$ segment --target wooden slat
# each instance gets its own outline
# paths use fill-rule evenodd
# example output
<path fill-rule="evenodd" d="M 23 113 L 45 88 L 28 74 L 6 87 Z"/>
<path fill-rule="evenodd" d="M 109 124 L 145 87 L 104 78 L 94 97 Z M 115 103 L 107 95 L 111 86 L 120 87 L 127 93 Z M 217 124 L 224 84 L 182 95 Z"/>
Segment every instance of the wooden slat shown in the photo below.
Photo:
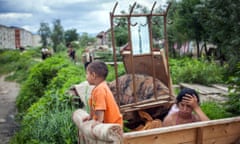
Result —
<path fill-rule="evenodd" d="M 232 143 L 237 140 L 240 136 L 240 117 L 235 117 L 231 118 L 227 118 L 223 119 L 206 121 L 193 123 L 159 128 L 142 131 L 126 133 L 124 135 L 124 143 L 127 144 L 135 144 L 133 143 L 142 144 L 140 143 L 149 144 L 158 144 L 172 144 L 176 143 L 193 144 L 214 144 L 212 143 L 221 144 L 228 144 Z"/>
<path fill-rule="evenodd" d="M 151 102 L 153 103 L 148 103 L 140 105 L 133 106 L 133 107 L 138 108 L 144 108 L 142 107 L 146 108 L 155 107 L 156 105 L 160 106 L 158 105 L 169 103 L 169 101 L 168 101 L 160 100 L 162 101 Z"/>
<path fill-rule="evenodd" d="M 172 103 L 168 101 L 163 101 L 165 102 L 161 101 L 159 103 L 152 105 L 154 104 L 148 104 L 148 106 L 144 105 L 140 105 L 126 108 L 122 109 L 121 110 L 122 113 L 134 111 L 143 110 L 150 108 L 158 107 L 163 106 L 167 108 L 171 108 L 169 107 L 173 104 Z"/>
<path fill-rule="evenodd" d="M 197 129 L 196 133 L 197 131 L 196 138 L 196 142 L 194 143 L 199 144 L 203 144 L 203 129 L 204 128 L 201 127 L 197 128 Z"/>
<path fill-rule="evenodd" d="M 177 144 L 181 143 L 188 144 L 195 144 L 196 138 L 196 130 L 194 129 L 190 129 L 192 130 L 186 130 L 171 132 L 159 134 L 152 135 L 150 136 L 136 137 L 132 137 L 128 139 L 128 137 L 125 137 L 124 140 L 124 144 Z M 147 132 L 146 130 L 145 132 Z"/>
<path fill-rule="evenodd" d="M 210 126 L 205 127 L 204 129 L 204 133 L 203 138 L 206 139 L 214 138 L 225 137 L 225 136 L 239 134 L 240 137 L 240 122 L 233 122 L 231 123 L 221 124 Z"/>
<path fill-rule="evenodd" d="M 232 135 L 221 137 L 213 138 L 205 140 L 204 139 L 204 144 L 239 144 L 240 142 L 239 140 L 240 136 L 239 134 L 234 134 L 236 135 Z"/>
<path fill-rule="evenodd" d="M 120 109 L 123 109 L 127 107 L 127 108 L 130 107 L 143 104 L 154 102 L 161 100 L 166 100 L 170 98 L 170 95 L 160 95 L 162 96 L 158 96 L 156 100 L 154 97 L 146 100 L 141 101 L 136 103 L 128 104 L 120 106 Z"/>

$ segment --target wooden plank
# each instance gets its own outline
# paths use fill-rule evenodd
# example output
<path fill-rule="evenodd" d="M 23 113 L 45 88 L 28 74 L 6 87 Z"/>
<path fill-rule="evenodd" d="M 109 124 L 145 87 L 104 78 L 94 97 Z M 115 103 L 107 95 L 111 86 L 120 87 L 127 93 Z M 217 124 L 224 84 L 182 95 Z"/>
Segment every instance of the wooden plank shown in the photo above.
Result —
<path fill-rule="evenodd" d="M 239 117 L 235 117 L 222 119 L 206 121 L 192 123 L 179 125 L 172 126 L 166 127 L 164 127 L 153 129 L 148 130 L 144 131 L 132 132 L 124 133 L 124 137 L 131 138 L 138 137 L 142 137 L 146 136 L 155 135 L 163 133 L 173 132 L 174 131 L 185 130 L 194 128 L 205 127 L 219 125 L 231 123 L 239 123 L 240 121 L 240 115 Z"/>
<path fill-rule="evenodd" d="M 188 130 L 184 130 L 171 132 L 159 134 L 151 135 L 152 136 L 134 137 L 130 137 L 132 138 L 125 137 L 124 140 L 124 144 L 175 144 L 179 143 L 190 144 L 195 144 L 196 138 L 196 129 L 192 129 Z"/>
<path fill-rule="evenodd" d="M 225 136 L 223 137 L 213 138 L 205 140 L 204 139 L 204 144 L 239 144 L 240 142 L 239 140 L 240 136 L 239 134 L 234 134 L 236 135 Z"/>
<path fill-rule="evenodd" d="M 153 97 L 149 99 L 138 102 L 137 103 L 129 104 L 124 105 L 120 106 L 120 109 L 123 109 L 127 107 L 127 108 L 130 107 L 143 104 L 154 102 L 161 100 L 166 100 L 170 99 L 170 95 L 160 95 L 162 96 L 158 96 L 156 100 L 154 97 Z"/>
<path fill-rule="evenodd" d="M 161 104 L 162 100 L 160 103 L 154 105 L 153 106 L 150 102 L 148 106 L 141 105 L 137 106 L 130 107 L 122 109 L 121 110 L 122 113 L 134 111 L 142 110 L 150 108 L 158 107 L 163 106 L 166 108 L 171 108 L 169 107 L 173 104 L 171 102 L 167 101 L 166 101 L 162 103 Z"/>
<path fill-rule="evenodd" d="M 160 105 L 169 103 L 169 101 L 168 101 L 160 100 L 162 101 L 158 101 L 145 104 L 133 106 L 133 107 L 140 108 L 144 108 L 142 107 L 146 108 L 155 107 L 157 104 L 159 106 Z"/>
<path fill-rule="evenodd" d="M 195 129 L 197 129 L 197 135 L 196 133 L 197 138 L 196 136 L 196 142 L 194 143 L 199 144 L 203 144 L 203 129 L 204 128 L 200 127 Z"/>
<path fill-rule="evenodd" d="M 204 128 L 203 132 L 204 130 L 203 138 L 206 139 L 217 138 L 224 137 L 232 135 L 234 135 L 238 134 L 240 137 L 240 121 L 238 122 L 234 122 L 222 124 L 215 125 L 204 127 Z"/>

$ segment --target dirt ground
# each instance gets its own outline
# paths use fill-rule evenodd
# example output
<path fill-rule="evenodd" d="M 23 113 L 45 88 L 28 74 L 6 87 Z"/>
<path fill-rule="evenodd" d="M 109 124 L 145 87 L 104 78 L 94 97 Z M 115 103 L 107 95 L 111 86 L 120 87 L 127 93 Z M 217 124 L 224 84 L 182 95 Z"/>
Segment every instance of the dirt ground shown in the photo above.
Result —
<path fill-rule="evenodd" d="M 14 82 L 10 82 L 4 81 L 4 76 L 0 76 L 0 144 L 8 144 L 10 139 L 14 134 L 14 132 L 18 129 L 18 125 L 15 121 L 15 116 L 17 113 L 16 107 L 15 105 L 15 101 L 20 89 L 20 85 Z"/>

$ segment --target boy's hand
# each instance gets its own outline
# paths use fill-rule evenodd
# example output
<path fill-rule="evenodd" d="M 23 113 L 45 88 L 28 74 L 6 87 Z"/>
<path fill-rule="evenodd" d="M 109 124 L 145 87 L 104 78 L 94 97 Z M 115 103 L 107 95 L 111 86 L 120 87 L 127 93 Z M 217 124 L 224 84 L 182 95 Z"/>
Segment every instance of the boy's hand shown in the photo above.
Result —
<path fill-rule="evenodd" d="M 85 122 L 91 120 L 91 117 L 90 116 L 86 116 L 88 117 L 83 118 L 83 122 Z"/>

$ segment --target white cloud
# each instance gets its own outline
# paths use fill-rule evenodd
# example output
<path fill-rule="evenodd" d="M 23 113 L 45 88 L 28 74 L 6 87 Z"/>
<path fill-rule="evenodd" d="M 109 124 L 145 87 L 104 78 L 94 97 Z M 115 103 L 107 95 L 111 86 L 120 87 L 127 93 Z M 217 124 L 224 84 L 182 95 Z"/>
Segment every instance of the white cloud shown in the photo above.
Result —
<path fill-rule="evenodd" d="M 0 19 L 4 19 L 2 20 L 7 19 L 18 19 L 22 17 L 23 18 L 28 18 L 32 17 L 32 14 L 30 13 L 3 13 L 5 14 L 0 14 Z"/>
<path fill-rule="evenodd" d="M 39 28 L 40 22 L 47 22 L 51 26 L 54 19 L 60 19 L 63 26 L 65 30 L 75 28 L 80 32 L 97 33 L 101 31 L 104 31 L 110 28 L 110 21 L 109 14 L 112 10 L 117 0 L 0 0 L 0 24 L 11 26 L 16 26 L 25 28 L 35 33 L 36 33 Z M 122 0 L 118 2 L 118 6 L 115 13 L 119 13 L 123 10 L 128 12 L 129 5 L 134 5 L 132 4 L 136 1 Z M 142 0 L 137 2 L 151 9 L 151 8 L 155 0 Z M 163 4 L 159 0 L 156 5 Z"/>
<path fill-rule="evenodd" d="M 31 32 L 34 32 L 32 31 L 37 32 L 39 28 L 39 26 L 33 25 L 32 25 L 24 25 L 21 27 Z"/>

